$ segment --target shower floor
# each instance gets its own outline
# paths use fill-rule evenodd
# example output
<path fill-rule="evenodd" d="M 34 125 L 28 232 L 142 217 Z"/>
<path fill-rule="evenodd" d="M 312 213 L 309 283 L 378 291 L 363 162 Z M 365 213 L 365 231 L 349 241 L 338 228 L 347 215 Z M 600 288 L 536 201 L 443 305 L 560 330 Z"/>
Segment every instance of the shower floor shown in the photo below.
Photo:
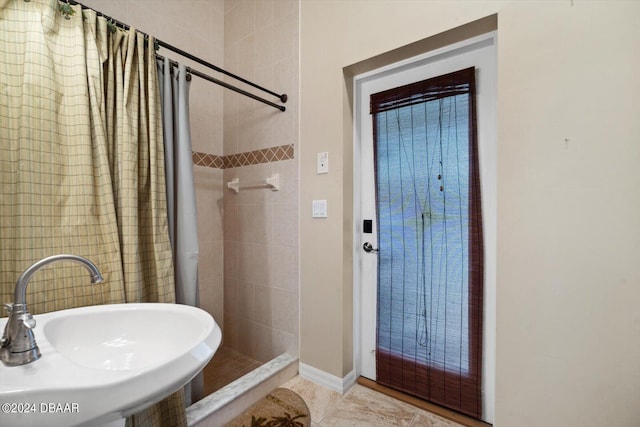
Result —
<path fill-rule="evenodd" d="M 262 365 L 261 363 L 241 353 L 226 347 L 218 349 L 211 361 L 204 367 L 204 394 L 206 396 L 220 389 Z"/>

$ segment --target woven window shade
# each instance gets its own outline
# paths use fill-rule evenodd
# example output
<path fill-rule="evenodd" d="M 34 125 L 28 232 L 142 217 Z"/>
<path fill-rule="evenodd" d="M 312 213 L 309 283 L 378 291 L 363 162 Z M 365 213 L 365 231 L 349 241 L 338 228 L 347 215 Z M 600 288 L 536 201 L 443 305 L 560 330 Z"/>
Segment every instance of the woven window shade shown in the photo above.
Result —
<path fill-rule="evenodd" d="M 481 417 L 482 299 L 483 287 L 483 246 L 474 95 L 475 91 L 475 68 L 455 72 L 371 95 L 371 111 L 373 115 L 379 248 L 378 263 L 377 382 L 442 405 L 477 418 Z"/>

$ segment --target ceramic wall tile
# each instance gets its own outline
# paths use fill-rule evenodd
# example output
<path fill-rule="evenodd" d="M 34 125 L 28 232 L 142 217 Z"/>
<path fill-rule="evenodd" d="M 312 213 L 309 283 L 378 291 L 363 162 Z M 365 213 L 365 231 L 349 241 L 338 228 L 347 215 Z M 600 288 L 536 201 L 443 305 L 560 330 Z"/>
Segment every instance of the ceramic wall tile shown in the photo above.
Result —
<path fill-rule="evenodd" d="M 233 305 L 225 312 L 225 319 L 248 318 L 245 309 L 251 310 L 251 303 L 243 304 L 240 292 L 253 284 L 255 318 L 248 324 L 257 327 L 251 352 L 261 360 L 269 359 L 286 350 L 294 354 L 298 354 L 298 288 L 297 248 L 298 160 L 294 149 L 298 136 L 298 29 L 298 1 L 267 0 L 255 1 L 225 0 L 224 56 L 227 69 L 279 93 L 287 93 L 290 99 L 284 113 L 253 100 L 228 91 L 224 93 L 224 165 L 225 247 L 238 252 L 224 262 L 236 264 L 225 267 L 225 274 L 236 274 L 226 277 L 225 288 L 237 294 L 227 299 Z M 238 177 L 241 186 L 262 182 L 273 173 L 280 173 L 280 190 L 274 192 L 264 188 L 245 189 L 236 195 L 226 189 L 226 182 Z M 247 347 L 246 338 L 231 335 L 241 332 L 242 327 L 230 327 L 230 341 Z M 251 92 L 277 103 L 277 98 L 249 87 Z M 283 76 L 278 73 L 285 70 L 283 63 L 288 64 Z M 239 286 L 234 292 L 231 286 Z"/>

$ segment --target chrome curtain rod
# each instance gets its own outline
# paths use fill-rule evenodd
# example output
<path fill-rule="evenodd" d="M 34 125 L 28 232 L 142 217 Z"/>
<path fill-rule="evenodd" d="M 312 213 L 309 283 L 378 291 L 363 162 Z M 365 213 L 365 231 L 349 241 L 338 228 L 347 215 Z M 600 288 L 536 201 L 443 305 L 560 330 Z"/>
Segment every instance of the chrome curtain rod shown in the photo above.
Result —
<path fill-rule="evenodd" d="M 183 50 L 171 45 L 156 38 L 156 41 L 158 45 L 216 71 L 240 81 L 248 85 L 265 92 L 278 98 L 282 103 L 286 103 L 288 98 L 286 94 L 278 94 L 272 91 L 212 64 Z M 284 112 L 287 109 L 283 106 L 276 104 L 256 95 L 250 93 L 234 86 L 192 69 L 188 67 L 189 72 L 195 75 L 211 82 L 217 84 L 258 101 L 267 104 Z M 94 10 L 98 16 L 102 16 L 116 24 L 118 26 L 127 30 L 131 27 L 129 25 L 106 15 L 81 3 L 74 0 L 63 0 L 70 4 L 82 6 L 80 8 Z M 136 29 L 148 39 L 149 35 Z"/>

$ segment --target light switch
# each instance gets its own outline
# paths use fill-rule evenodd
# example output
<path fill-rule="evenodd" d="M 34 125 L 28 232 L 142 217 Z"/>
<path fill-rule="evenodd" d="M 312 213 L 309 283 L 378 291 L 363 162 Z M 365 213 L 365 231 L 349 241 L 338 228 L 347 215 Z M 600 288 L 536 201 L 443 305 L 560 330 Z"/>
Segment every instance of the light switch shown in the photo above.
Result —
<path fill-rule="evenodd" d="M 327 200 L 313 200 L 312 203 L 312 217 L 315 218 L 326 218 L 327 216 Z"/>
<path fill-rule="evenodd" d="M 328 173 L 328 152 L 319 152 L 317 155 L 317 174 L 324 174 Z"/>

